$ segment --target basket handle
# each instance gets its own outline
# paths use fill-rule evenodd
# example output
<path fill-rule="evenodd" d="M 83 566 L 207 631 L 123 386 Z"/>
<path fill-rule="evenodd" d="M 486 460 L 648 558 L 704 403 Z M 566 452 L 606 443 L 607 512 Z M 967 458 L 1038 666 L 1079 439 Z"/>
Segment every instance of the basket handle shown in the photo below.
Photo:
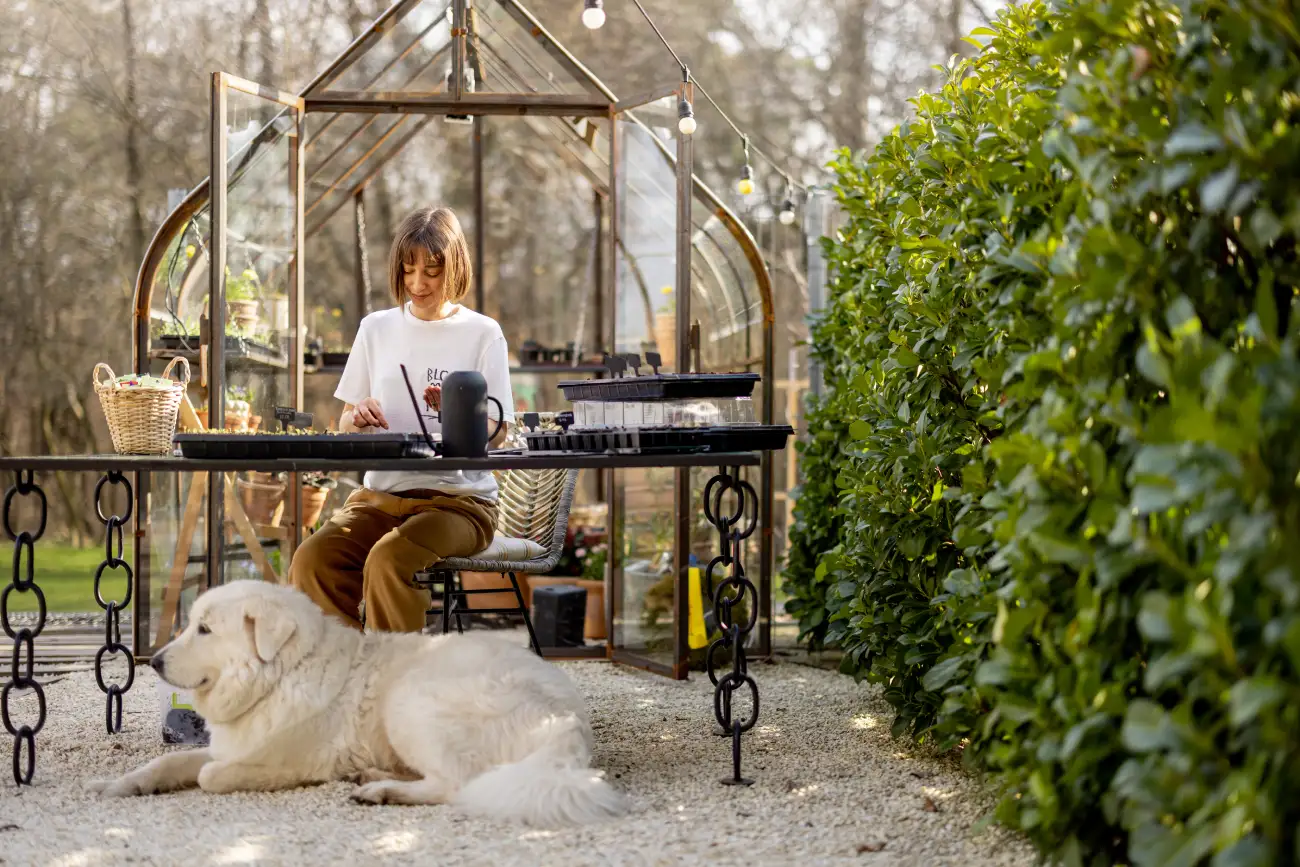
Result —
<path fill-rule="evenodd" d="M 178 362 L 182 364 L 182 376 L 176 380 L 182 385 L 188 385 L 191 373 L 188 360 L 182 356 L 177 355 L 173 358 L 164 369 L 162 376 L 165 378 L 172 378 L 172 371 Z"/>
<path fill-rule="evenodd" d="M 110 366 L 102 362 L 98 362 L 95 366 L 92 372 L 92 383 L 98 388 L 116 388 L 117 386 L 115 374 Z M 108 382 L 102 382 L 99 375 L 101 368 L 108 373 Z"/>

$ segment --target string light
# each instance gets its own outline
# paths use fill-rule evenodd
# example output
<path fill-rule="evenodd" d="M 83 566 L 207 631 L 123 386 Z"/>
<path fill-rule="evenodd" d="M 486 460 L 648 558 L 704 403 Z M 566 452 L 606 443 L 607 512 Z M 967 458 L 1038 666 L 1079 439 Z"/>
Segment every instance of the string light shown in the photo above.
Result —
<path fill-rule="evenodd" d="M 606 20 L 606 14 L 603 8 L 603 0 L 584 0 L 584 10 L 582 14 L 582 23 L 589 29 L 595 30 L 603 26 Z"/>
<path fill-rule="evenodd" d="M 686 135 L 691 135 L 695 133 L 697 129 L 697 123 L 693 113 L 693 109 L 690 102 L 683 97 L 679 102 L 679 116 L 678 129 L 681 134 Z"/>
<path fill-rule="evenodd" d="M 795 207 L 793 200 L 793 192 L 790 179 L 786 177 L 786 185 L 785 198 L 778 216 L 780 224 L 788 226 L 793 224 L 796 218 Z"/>
<path fill-rule="evenodd" d="M 754 190 L 754 184 L 752 178 L 753 174 L 749 159 L 749 141 L 748 136 L 742 136 L 744 156 L 744 163 L 741 173 L 741 177 L 737 185 L 738 192 L 743 196 L 748 196 L 752 194 Z"/>
<path fill-rule="evenodd" d="M 682 63 L 681 68 L 683 87 L 683 94 L 679 101 L 678 112 L 679 119 L 678 130 L 683 135 L 693 135 L 697 129 L 697 124 L 691 103 L 685 96 L 685 90 L 691 79 L 689 69 Z"/>
<path fill-rule="evenodd" d="M 693 82 L 700 93 L 719 113 L 726 124 L 748 142 L 748 137 L 713 98 L 699 81 L 691 77 L 687 68 L 681 57 L 665 37 L 640 0 L 632 0 L 633 4 L 639 11 L 665 48 L 682 69 L 684 81 Z M 697 130 L 697 124 L 690 101 L 683 99 L 679 103 L 679 132 L 685 135 L 691 135 Z M 742 170 L 742 177 L 738 184 L 738 189 L 746 196 L 752 189 L 752 170 L 747 173 Z M 783 174 L 782 167 L 778 162 L 755 146 L 753 151 L 761 158 Z M 807 189 L 786 175 L 787 188 Z M 793 201 L 789 201 L 790 222 L 794 221 L 794 210 Z M 746 159 L 746 169 L 750 168 Z"/>

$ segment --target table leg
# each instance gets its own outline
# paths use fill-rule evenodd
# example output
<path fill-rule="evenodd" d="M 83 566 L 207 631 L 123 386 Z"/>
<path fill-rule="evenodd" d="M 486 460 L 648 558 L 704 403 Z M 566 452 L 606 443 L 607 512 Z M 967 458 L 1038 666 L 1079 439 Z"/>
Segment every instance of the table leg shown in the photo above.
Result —
<path fill-rule="evenodd" d="M 99 480 L 94 493 L 96 516 L 106 526 L 105 545 L 105 558 L 96 571 L 94 581 L 95 600 L 106 613 L 104 643 L 95 656 L 95 675 L 98 686 L 106 694 L 105 719 L 107 732 L 112 734 L 120 733 L 122 727 L 123 697 L 133 684 L 135 674 L 134 657 L 121 640 L 119 614 L 130 605 L 134 585 L 132 568 L 123 557 L 124 527 L 131 518 L 134 501 L 132 484 L 120 471 L 109 471 Z M 126 590 L 122 601 L 105 600 L 101 590 L 101 581 L 106 570 L 120 569 L 126 570 Z M 124 486 L 127 505 L 125 514 L 105 516 L 100 498 L 105 485 Z M 122 655 L 128 665 L 125 684 L 106 683 L 103 667 L 106 654 Z"/>
<path fill-rule="evenodd" d="M 752 535 L 757 525 L 758 501 L 754 488 L 740 477 L 738 468 L 730 469 L 723 467 L 706 485 L 703 494 L 705 516 L 719 532 L 720 554 L 711 560 L 705 571 L 705 579 L 713 601 L 715 618 L 722 635 L 709 646 L 706 659 L 708 675 L 715 688 L 713 703 L 715 716 L 724 733 L 732 738 L 733 776 L 721 780 L 724 785 L 750 785 L 754 781 L 741 775 L 741 735 L 754 727 L 759 717 L 759 694 L 756 682 L 748 673 L 744 642 L 757 623 L 759 603 L 756 587 L 745 575 L 741 557 L 743 540 Z M 748 686 L 751 698 L 750 716 L 742 721 L 733 718 L 732 696 L 742 686 Z M 716 657 L 719 649 L 730 649 L 733 669 L 719 677 L 716 671 Z M 735 508 L 729 514 L 722 511 L 723 499 L 728 490 L 735 493 Z M 736 622 L 734 610 L 748 597 L 748 611 L 744 623 Z M 715 584 L 714 571 L 720 567 L 730 570 L 728 576 Z"/>
<path fill-rule="evenodd" d="M 0 625 L 13 642 L 9 680 L 0 692 L 0 713 L 5 728 L 13 738 L 13 775 L 17 785 L 30 785 L 35 771 L 35 737 L 42 729 L 46 719 L 46 699 L 42 688 L 34 676 L 34 641 L 44 628 L 46 617 L 46 600 L 35 579 L 34 562 L 34 544 L 44 534 L 48 515 L 47 500 L 41 488 L 34 482 L 34 472 L 20 470 L 15 473 L 16 481 L 6 492 L 3 502 L 3 526 L 10 539 L 15 540 L 11 582 L 0 593 Z M 25 627 L 15 630 L 10 623 L 8 605 L 11 593 L 34 593 L 37 610 L 35 628 Z M 10 712 L 9 704 L 13 690 L 33 690 L 37 700 L 37 718 L 34 724 L 14 725 Z M 39 509 L 39 522 L 35 532 L 13 530 L 12 509 L 16 497 L 35 496 Z"/>

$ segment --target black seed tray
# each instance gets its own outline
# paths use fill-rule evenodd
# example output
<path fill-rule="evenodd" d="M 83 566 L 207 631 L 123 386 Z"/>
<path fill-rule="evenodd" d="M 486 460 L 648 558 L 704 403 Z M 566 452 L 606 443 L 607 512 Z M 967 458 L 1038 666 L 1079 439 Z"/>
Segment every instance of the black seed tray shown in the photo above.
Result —
<path fill-rule="evenodd" d="M 774 451 L 784 449 L 793 430 L 789 425 L 743 426 L 700 428 L 634 428 L 584 431 L 549 431 L 524 434 L 530 451 L 602 453 L 611 451 L 625 453 Z"/>
<path fill-rule="evenodd" d="M 366 458 L 396 458 L 430 456 L 430 451 L 421 434 L 406 433 L 360 434 L 288 434 L 178 433 L 173 438 L 183 457 L 199 459 Z"/>
<path fill-rule="evenodd" d="M 561 381 L 559 386 L 568 400 L 622 401 L 749 397 L 760 377 L 757 373 L 736 373 L 732 374 L 658 374 L 595 380 Z"/>

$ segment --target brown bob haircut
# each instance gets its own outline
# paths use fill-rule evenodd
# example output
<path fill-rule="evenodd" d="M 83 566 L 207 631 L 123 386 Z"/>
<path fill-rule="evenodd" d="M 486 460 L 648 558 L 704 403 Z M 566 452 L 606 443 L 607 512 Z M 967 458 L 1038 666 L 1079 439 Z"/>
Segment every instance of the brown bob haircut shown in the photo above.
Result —
<path fill-rule="evenodd" d="M 446 301 L 458 302 L 468 294 L 473 276 L 468 244 L 458 219 L 449 208 L 421 208 L 408 215 L 401 223 L 396 232 L 389 255 L 389 290 L 396 304 L 403 305 L 408 299 L 404 284 L 403 266 L 414 264 L 417 249 L 423 249 L 432 261 L 443 268 Z"/>

